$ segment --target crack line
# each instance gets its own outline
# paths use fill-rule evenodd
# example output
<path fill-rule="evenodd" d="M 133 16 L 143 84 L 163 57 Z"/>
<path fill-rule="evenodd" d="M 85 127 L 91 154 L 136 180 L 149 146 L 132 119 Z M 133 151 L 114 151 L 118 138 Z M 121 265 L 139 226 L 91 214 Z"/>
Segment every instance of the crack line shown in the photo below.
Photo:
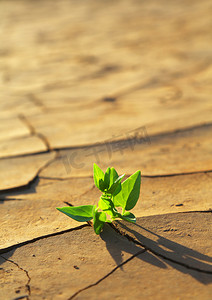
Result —
<path fill-rule="evenodd" d="M 47 152 L 49 152 L 53 150 L 52 148 L 51 150 L 51 147 L 49 143 L 47 138 L 41 133 L 36 133 L 36 136 L 42 140 L 42 141 L 45 145 L 47 149 L 46 153 Z"/>
<path fill-rule="evenodd" d="M 4 259 L 4 260 L 9 262 L 17 266 L 18 268 L 19 269 L 24 272 L 25 272 L 26 276 L 27 276 L 28 280 L 25 286 L 27 288 L 28 294 L 27 299 L 29 299 L 29 297 L 31 294 L 30 283 L 31 279 L 29 275 L 28 271 L 19 266 L 18 263 L 15 262 L 10 259 L 8 259 L 1 255 L 0 257 Z"/>
<path fill-rule="evenodd" d="M 22 114 L 19 114 L 19 118 L 28 128 L 31 134 L 32 135 L 36 136 L 43 142 L 47 149 L 46 153 L 47 152 L 50 152 L 52 150 L 49 143 L 47 138 L 41 133 L 36 132 L 36 130 L 26 117 Z"/>
<path fill-rule="evenodd" d="M 18 198 L 0 198 L 0 203 L 6 201 L 20 201 L 18 200 L 22 201 L 26 199 Z"/>
<path fill-rule="evenodd" d="M 31 135 L 35 135 L 36 133 L 35 129 L 28 120 L 23 114 L 19 114 L 18 116 L 19 118 L 29 130 Z"/>
<path fill-rule="evenodd" d="M 72 199 L 73 200 L 80 197 L 85 195 L 91 191 L 95 188 L 95 184 L 93 184 L 92 187 L 87 190 L 81 194 L 79 195 L 73 196 Z M 26 199 L 18 198 L 12 197 L 14 198 L 0 198 L 0 201 L 4 201 L 21 200 L 30 200 L 30 198 Z M 10 191 L 12 190 L 14 192 L 20 190 L 22 188 L 26 188 L 29 186 L 27 185 L 28 186 L 23 186 L 8 190 Z M 49 180 L 48 178 L 44 178 L 42 177 L 36 176 L 30 184 L 30 185 L 34 183 L 34 181 L 41 178 L 43 179 L 47 179 Z M 52 182 L 44 184 L 38 185 L 40 186 L 44 187 L 42 186 L 52 185 L 53 183 Z M 69 204 L 67 205 L 73 206 L 73 205 L 69 203 L 64 201 L 64 203 Z M 0 190 L 0 196 L 1 194 L 2 190 L 1 192 Z"/>
<path fill-rule="evenodd" d="M 23 188 L 27 188 L 28 187 L 30 188 L 31 183 L 32 184 L 39 178 L 51 180 L 59 180 L 63 181 L 77 178 L 90 178 L 94 177 L 92 175 L 84 176 L 80 176 L 76 177 L 76 176 L 64 178 L 56 177 L 51 177 L 39 176 L 39 174 L 51 164 L 55 161 L 60 158 L 60 155 L 58 151 L 55 151 L 55 157 L 51 159 L 38 170 L 34 178 L 28 182 L 29 183 L 17 187 L 6 189 L 4 189 L 0 190 L 0 192 L 8 192 L 19 191 Z M 212 170 L 201 170 L 203 171 L 198 171 L 183 173 L 164 174 L 162 175 L 141 175 L 141 178 L 162 178 L 178 176 L 182 176 L 200 174 L 204 174 L 209 177 L 212 178 L 209 174 L 212 173 Z M 126 176 L 130 176 L 128 175 L 126 174 Z M 54 151 L 49 151 L 52 152 Z"/>
<path fill-rule="evenodd" d="M 126 233 L 124 231 L 120 231 L 116 226 L 114 223 L 110 223 L 112 224 L 109 224 L 116 232 L 122 236 L 126 237 L 128 240 L 136 244 L 137 245 L 141 246 L 147 250 L 155 255 L 160 257 L 171 262 L 182 266 L 189 269 L 199 272 L 212 275 L 212 271 L 202 270 L 198 268 L 190 266 L 175 260 L 171 258 L 169 258 L 157 252 L 138 241 L 134 238 L 130 236 Z"/>
<path fill-rule="evenodd" d="M 201 174 L 207 174 L 212 172 L 212 170 L 199 170 L 201 171 L 186 172 L 178 173 L 168 174 L 148 175 L 141 175 L 141 177 L 146 178 L 160 178 L 167 177 L 182 176 L 190 175 Z M 212 177 L 208 176 L 211 178 L 212 178 Z"/>
<path fill-rule="evenodd" d="M 141 175 L 141 178 L 160 178 L 167 177 L 182 176 L 191 175 L 200 174 L 204 174 L 208 175 L 208 177 L 212 178 L 212 176 L 210 176 L 210 173 L 212 173 L 212 170 L 202 170 L 200 171 L 187 172 L 177 173 L 170 174 L 146 175 Z M 73 176 L 62 178 L 64 177 L 55 177 L 41 176 L 39 177 L 43 179 L 54 180 L 61 180 L 59 181 L 74 179 L 92 178 L 93 176 L 94 175 L 89 175 L 87 176 Z M 128 175 L 128 177 L 132 174 L 125 174 L 126 178 Z"/>
<path fill-rule="evenodd" d="M 37 241 L 51 237 L 52 237 L 66 233 L 82 229 L 83 228 L 88 227 L 88 224 L 82 224 L 82 225 L 72 228 L 67 229 L 62 231 L 56 232 L 34 238 L 33 239 L 18 243 L 19 244 L 12 245 L 8 247 L 0 249 L 0 255 L 19 248 L 26 245 L 31 244 Z"/>
<path fill-rule="evenodd" d="M 40 99 L 32 93 L 31 93 L 27 95 L 29 100 L 30 101 L 36 106 L 40 108 L 44 112 L 46 111 L 46 107 Z"/>
<path fill-rule="evenodd" d="M 150 135 L 146 133 L 146 136 L 144 137 L 146 143 L 151 144 L 153 139 L 158 139 L 166 137 L 172 137 L 172 136 L 180 133 L 184 133 L 210 127 L 212 130 L 212 122 L 206 122 L 208 123 L 203 123 L 195 125 L 177 129 L 170 131 L 166 131 L 159 133 L 157 133 Z M 93 144 L 87 144 L 79 146 L 72 146 L 56 147 L 52 149 L 55 150 L 78 150 L 101 146 L 103 146 L 108 142 L 113 143 L 126 142 L 132 140 L 136 138 L 136 135 L 134 135 L 129 138 L 117 138 L 123 136 L 123 134 L 120 135 L 114 138 L 110 138 L 103 141 L 100 141 Z M 134 129 L 127 132 L 125 133 L 132 133 L 136 134 L 136 131 L 142 128 L 145 128 L 145 125 L 138 128 L 134 128 Z"/>
<path fill-rule="evenodd" d="M 92 287 L 97 285 L 103 281 L 105 279 L 111 275 L 118 269 L 142 253 L 146 252 L 146 249 L 143 249 L 141 250 L 135 254 L 133 255 L 125 261 L 120 264 L 114 268 L 110 272 L 100 279 L 94 283 L 89 285 L 84 288 L 81 289 L 75 293 L 69 298 L 68 299 L 68 300 L 72 300 L 73 299 L 80 293 Z"/>
<path fill-rule="evenodd" d="M 42 154 L 46 154 L 47 153 L 52 152 L 54 151 L 44 150 L 42 151 L 40 151 L 32 153 L 21 154 L 15 155 L 9 155 L 4 157 L 0 157 L 0 160 L 12 159 L 17 158 L 21 158 L 25 157 L 34 156 Z"/>
<path fill-rule="evenodd" d="M 40 167 L 33 178 L 29 181 L 28 182 L 28 183 L 21 185 L 20 186 L 6 189 L 2 189 L 1 188 L 0 193 L 7 192 L 14 192 L 19 191 L 24 188 L 30 188 L 31 185 L 35 183 L 35 181 L 39 178 L 39 174 L 52 163 L 57 159 L 58 154 L 59 153 L 55 152 L 55 157 L 54 157 L 45 163 L 44 165 Z"/>
<path fill-rule="evenodd" d="M 110 143 L 115 142 L 113 143 L 125 142 L 129 141 L 133 138 L 125 139 L 119 139 L 102 141 L 92 144 L 90 144 L 82 146 L 73 146 L 55 147 L 51 147 L 47 138 L 41 133 L 37 133 L 35 129 L 30 123 L 24 115 L 20 114 L 19 113 L 19 117 L 22 122 L 29 128 L 31 135 L 34 135 L 41 139 L 42 141 L 45 145 L 47 149 L 46 153 L 47 152 L 53 151 L 68 150 L 80 150 L 94 147 L 103 146 L 105 145 L 105 142 L 110 141 Z M 177 129 L 170 131 L 165 131 L 163 132 L 150 135 L 147 136 L 149 141 L 148 143 L 152 143 L 154 141 L 153 140 L 162 138 L 167 137 L 171 137 L 176 134 L 181 133 L 182 133 L 205 128 L 212 127 L 212 122 L 206 122 L 208 123 L 203 123 L 178 129 Z M 29 156 L 38 152 L 36 152 L 35 153 L 29 154 L 22 154 L 14 156 L 12 157 L 16 157 Z M 6 159 L 11 157 L 12 156 L 7 156 L 2 158 L 2 159 Z M 134 129 L 135 133 L 136 129 Z"/>
<path fill-rule="evenodd" d="M 43 176 L 39 176 L 39 178 L 46 180 L 53 180 L 64 181 L 74 179 L 80 179 L 93 178 L 93 175 L 90 175 L 86 176 L 79 176 L 65 177 L 66 178 L 60 177 L 53 177 Z"/>

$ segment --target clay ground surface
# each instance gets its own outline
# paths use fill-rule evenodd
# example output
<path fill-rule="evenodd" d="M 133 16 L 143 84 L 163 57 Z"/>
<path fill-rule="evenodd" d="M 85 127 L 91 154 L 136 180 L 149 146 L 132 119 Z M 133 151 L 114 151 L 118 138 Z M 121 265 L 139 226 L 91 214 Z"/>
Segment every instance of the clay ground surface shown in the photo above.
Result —
<path fill-rule="evenodd" d="M 208 0 L 199 1 L 195 0 L 172 1 L 110 0 L 62 0 L 58 1 L 46 0 L 0 0 L 0 213 L 0 300 L 37 299 L 54 300 L 83 299 L 145 299 L 210 300 L 212 293 L 212 80 L 212 41 L 211 37 L 212 19 L 212 2 Z M 100 194 L 93 182 L 92 168 L 95 161 L 104 171 L 108 166 L 115 167 L 120 175 L 124 172 L 127 176 L 141 169 L 141 191 L 138 203 L 132 212 L 138 217 L 135 225 L 120 220 L 105 226 L 103 232 L 98 237 L 89 224 L 77 222 L 57 211 L 57 206 L 97 204 Z"/>

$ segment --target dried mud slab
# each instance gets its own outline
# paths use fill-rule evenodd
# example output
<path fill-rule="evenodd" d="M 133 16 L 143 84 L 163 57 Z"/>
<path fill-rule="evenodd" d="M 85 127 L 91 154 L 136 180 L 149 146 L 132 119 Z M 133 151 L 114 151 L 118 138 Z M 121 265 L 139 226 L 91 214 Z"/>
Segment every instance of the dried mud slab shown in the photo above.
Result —
<path fill-rule="evenodd" d="M 136 224 L 132 224 L 120 221 L 115 222 L 114 226 L 123 235 L 127 235 L 129 239 L 133 240 L 138 244 L 145 246 L 150 252 L 159 256 L 178 263 L 191 269 L 211 274 L 211 284 L 212 282 L 212 226 L 211 219 L 212 217 L 211 212 L 195 212 L 189 213 L 170 214 L 138 218 Z"/>
<path fill-rule="evenodd" d="M 195 91 L 192 93 L 196 95 L 195 101 L 187 100 L 187 97 L 192 97 L 190 90 L 186 90 L 185 99 L 180 99 L 175 101 L 169 100 L 169 94 L 176 93 L 183 94 L 175 87 L 165 87 L 158 88 L 136 92 L 128 95 L 123 99 L 119 99 L 116 101 L 112 101 L 95 103 L 85 108 L 83 103 L 77 113 L 67 110 L 68 111 L 49 112 L 30 117 L 30 121 L 36 131 L 44 135 L 48 140 L 52 148 L 75 147 L 91 145 L 97 143 L 105 143 L 108 139 L 119 140 L 127 136 L 129 132 L 141 127 L 145 126 L 149 136 L 154 135 L 200 125 L 212 122 L 211 111 L 212 113 L 212 105 L 208 94 L 204 101 L 199 99 Z"/>
<path fill-rule="evenodd" d="M 44 180 L 39 183 L 39 185 L 37 180 L 30 188 L 15 192 L 0 193 L 0 205 L 2 216 L 1 221 L 0 248 L 4 248 L 43 236 L 76 227 L 85 223 L 80 223 L 70 218 L 56 210 L 56 207 L 68 206 L 63 202 L 68 202 L 74 205 L 83 205 L 92 204 L 86 197 L 82 200 L 81 195 L 90 193 L 90 199 L 92 196 L 93 185 L 90 178 L 86 178 L 82 180 L 72 180 L 63 182 L 59 181 L 59 182 Z M 98 193 L 95 193 L 95 197 L 93 197 L 92 201 L 98 201 Z M 7 195 L 11 195 L 10 200 Z M 12 199 L 18 199 L 13 201 Z"/>
<path fill-rule="evenodd" d="M 207 211 L 212 210 L 211 194 L 212 192 L 212 173 L 202 173 L 198 174 L 185 175 L 169 177 L 147 178 L 141 178 L 141 192 L 140 197 L 134 209 L 133 210 L 136 216 L 139 217 L 163 214 L 180 212 L 199 211 Z"/>
<path fill-rule="evenodd" d="M 129 131 L 125 134 L 118 136 L 122 141 L 117 142 L 112 139 L 107 140 L 101 145 L 94 145 L 94 146 L 60 151 L 60 157 L 56 160 L 47 168 L 41 172 L 41 176 L 61 178 L 85 176 L 92 176 L 93 163 L 96 162 L 102 169 L 106 169 L 109 165 L 116 168 L 120 174 L 125 173 L 131 174 L 140 168 L 142 175 L 155 176 L 197 172 L 202 171 L 212 170 L 212 158 L 211 154 L 212 148 L 211 143 L 212 125 L 205 125 L 191 129 L 187 129 L 173 133 L 167 133 L 163 135 L 149 136 L 146 127 L 141 127 L 134 131 Z"/>
<path fill-rule="evenodd" d="M 5 261 L 0 255 L 0 299 L 6 299 L 10 300 L 12 299 L 16 299 L 21 295 L 27 299 L 28 295 L 28 286 L 27 288 L 28 279 L 27 275 L 23 269 L 22 269 L 17 265 L 11 262 L 5 262 Z"/>
<path fill-rule="evenodd" d="M 6 119 L 1 119 L 0 124 L 0 141 L 9 140 L 7 139 L 17 138 L 25 136 L 28 136 L 30 133 L 30 131 L 26 125 L 17 117 L 9 118 L 8 120 L 8 115 Z"/>
<path fill-rule="evenodd" d="M 30 186 L 25 188 L 13 191 L 9 190 L 4 192 L 0 192 L 0 196 L 1 200 L 7 202 L 7 200 L 27 200 L 31 201 L 46 200 L 50 200 L 57 201 L 58 199 L 61 201 L 70 201 L 68 202 L 77 201 L 81 201 L 81 197 L 88 196 L 89 202 L 92 197 L 97 197 L 101 195 L 101 192 L 95 187 L 94 189 L 94 184 L 93 177 L 77 178 L 73 178 L 65 180 L 55 180 L 42 178 L 38 177 Z"/>
<path fill-rule="evenodd" d="M 30 299 L 67 299 L 79 290 L 103 278 L 115 268 L 136 254 L 144 251 L 144 249 L 135 245 L 119 235 L 108 226 L 100 236 L 96 235 L 91 227 L 86 227 L 56 236 L 45 238 L 12 251 L 1 255 L 6 259 L 11 260 L 22 268 L 22 275 L 17 279 L 17 268 L 10 261 L 6 261 L 0 257 L 1 267 L 4 271 L 2 281 L 4 283 L 1 288 L 2 299 L 9 300 L 16 297 L 17 287 L 21 287 L 18 296 L 30 295 Z M 26 284 L 29 284 L 28 295 L 26 292 Z M 27 271 L 30 281 L 28 283 L 28 278 L 23 270 Z M 10 294 L 7 293 L 10 287 Z M 6 276 L 8 271 L 10 276 Z"/>
<path fill-rule="evenodd" d="M 30 136 L 22 138 L 9 140 L 7 141 L 2 141 L 0 145 L 0 158 L 6 158 L 6 157 L 22 155 L 30 154 L 47 151 L 48 150 L 46 146 L 42 140 L 39 137 L 35 136 Z"/>
<path fill-rule="evenodd" d="M 99 299 L 105 300 L 110 299 L 122 299 L 126 300 L 131 299 L 141 299 L 141 298 L 150 300 L 154 299 L 158 300 L 169 299 L 181 299 L 183 294 L 183 299 L 189 300 L 192 299 L 199 300 L 197 299 L 209 300 L 211 299 L 212 287 L 212 275 L 206 274 L 191 270 L 173 263 L 167 261 L 148 252 L 146 252 L 136 257 L 123 266 L 123 268 L 117 270 L 107 278 L 98 284 L 80 293 L 72 299 L 80 300 L 95 299 L 97 294 Z"/>
<path fill-rule="evenodd" d="M 5 190 L 27 185 L 30 182 L 35 178 L 40 170 L 55 157 L 55 152 L 49 152 L 51 153 L 46 153 L 38 155 L 34 155 L 22 157 L 13 158 L 5 159 L 0 160 L 0 190 Z"/>
<path fill-rule="evenodd" d="M 8 90 L 1 93 L 0 110 L 0 118 L 2 119 L 6 118 L 7 119 L 12 117 L 13 118 L 17 117 L 19 115 L 23 115 L 23 113 L 27 115 L 28 116 L 41 113 L 43 110 L 43 105 L 31 94 L 30 93 L 26 95 L 16 93 L 12 94 Z"/>

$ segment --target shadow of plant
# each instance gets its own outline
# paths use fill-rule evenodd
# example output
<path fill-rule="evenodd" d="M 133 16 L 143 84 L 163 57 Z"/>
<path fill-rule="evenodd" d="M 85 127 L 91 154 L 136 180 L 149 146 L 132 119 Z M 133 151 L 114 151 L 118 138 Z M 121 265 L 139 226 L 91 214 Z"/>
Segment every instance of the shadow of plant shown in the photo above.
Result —
<path fill-rule="evenodd" d="M 116 232 L 107 224 L 105 224 L 103 232 L 100 235 L 101 239 L 104 240 L 107 249 L 110 254 L 116 263 L 117 265 L 121 265 L 124 262 L 123 257 L 123 252 L 126 252 L 135 255 L 143 250 L 146 251 L 142 247 L 138 246 L 132 242 L 126 240 L 126 238 L 122 236 L 118 236 Z M 156 257 L 150 253 L 149 257 L 147 262 L 158 267 L 162 268 L 166 268 L 166 267 L 165 263 L 161 261 L 161 259 Z"/>
<path fill-rule="evenodd" d="M 118 226 L 117 230 L 120 230 L 126 232 L 125 236 L 130 240 L 135 242 L 135 244 L 142 246 L 147 250 L 149 255 L 145 257 L 146 256 L 139 255 L 139 259 L 143 260 L 151 264 L 161 268 L 167 268 L 167 264 L 168 265 L 185 274 L 188 274 L 200 282 L 204 284 L 208 284 L 212 282 L 212 257 L 210 257 L 197 251 L 170 240 L 152 231 L 137 224 L 127 226 L 125 221 L 117 221 Z M 114 244 L 106 239 L 104 239 L 104 234 L 100 235 L 104 241 L 109 252 L 118 265 L 119 264 L 122 263 L 121 256 L 122 250 L 132 254 L 132 250 L 129 252 L 129 246 L 126 246 L 126 243 Z M 131 228 L 131 226 L 139 228 L 139 232 Z M 136 246 L 138 251 L 142 248 Z M 119 250 L 119 256 L 117 256 L 117 250 Z M 116 253 L 116 256 L 113 254 Z"/>

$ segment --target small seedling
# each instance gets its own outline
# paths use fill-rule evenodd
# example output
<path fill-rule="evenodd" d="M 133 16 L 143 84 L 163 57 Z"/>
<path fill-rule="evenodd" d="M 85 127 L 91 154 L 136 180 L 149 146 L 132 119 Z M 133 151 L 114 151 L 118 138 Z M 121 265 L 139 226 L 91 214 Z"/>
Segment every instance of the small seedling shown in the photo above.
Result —
<path fill-rule="evenodd" d="M 119 176 L 114 168 L 108 168 L 105 173 L 95 164 L 94 165 L 93 169 L 94 173 L 94 182 L 96 186 L 102 193 L 102 194 L 98 203 L 98 206 L 94 205 L 87 205 L 71 207 L 70 206 L 66 207 L 58 208 L 57 209 L 73 219 L 79 222 L 87 222 L 93 220 L 93 225 L 95 233 L 99 235 L 102 230 L 105 222 L 110 223 L 117 218 L 118 218 L 134 223 L 136 222 L 136 217 L 129 211 L 135 206 L 138 200 L 140 192 L 141 176 L 141 172 L 137 171 L 123 182 L 121 182 L 125 175 L 126 174 Z M 117 210 L 118 206 L 122 208 L 122 214 Z"/>

